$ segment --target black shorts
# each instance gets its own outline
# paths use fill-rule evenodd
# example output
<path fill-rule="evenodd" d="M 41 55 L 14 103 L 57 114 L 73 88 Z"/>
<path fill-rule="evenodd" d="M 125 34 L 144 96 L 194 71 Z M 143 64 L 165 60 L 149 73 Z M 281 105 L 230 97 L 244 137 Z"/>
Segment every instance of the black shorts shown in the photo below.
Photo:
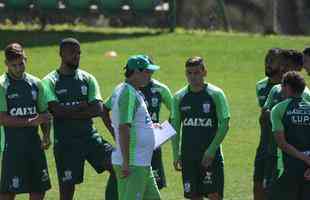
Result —
<path fill-rule="evenodd" d="M 13 193 L 17 194 L 22 193 L 28 193 L 32 192 L 43 193 L 51 188 L 50 178 L 48 170 L 46 157 L 44 151 L 41 147 L 41 141 L 39 135 L 36 135 L 33 139 L 29 140 L 27 144 L 22 142 L 25 145 L 17 145 L 13 143 L 15 142 L 6 141 L 5 147 L 4 151 L 2 155 L 1 167 L 0 188 L 0 192 L 5 193 Z"/>
<path fill-rule="evenodd" d="M 284 171 L 282 175 L 278 178 L 272 186 L 271 191 L 268 197 L 268 200 L 299 200 L 309 200 L 310 198 L 310 181 L 307 181 L 304 179 L 303 172 L 299 173 L 292 173 L 288 171 Z"/>
<path fill-rule="evenodd" d="M 97 173 L 101 173 L 106 170 L 112 170 L 111 155 L 113 150 L 113 146 L 102 138 L 99 134 L 94 134 L 93 136 L 86 139 L 79 139 L 65 143 L 59 143 L 55 144 L 54 149 L 54 154 L 55 158 L 59 184 L 78 184 L 83 182 L 85 160 L 95 169 Z"/>
<path fill-rule="evenodd" d="M 152 163 L 151 161 L 152 169 L 153 173 L 156 180 L 157 185 L 159 189 L 166 187 L 166 180 L 163 163 L 162 160 L 162 153 L 160 148 L 158 149 L 157 149 L 153 152 Z"/>
<path fill-rule="evenodd" d="M 184 190 L 184 198 L 191 198 L 203 196 L 207 197 L 210 193 L 218 193 L 222 198 L 224 191 L 224 169 L 223 162 L 217 161 L 219 162 L 214 162 L 210 168 L 206 169 L 201 165 L 201 161 L 182 160 L 182 174 Z"/>
<path fill-rule="evenodd" d="M 277 178 L 278 176 L 277 161 L 277 157 L 275 156 L 270 156 L 258 157 L 256 154 L 256 157 L 254 165 L 254 178 L 253 176 L 254 182 L 260 182 L 262 183 L 264 188 L 266 189 L 270 188 L 273 183 Z"/>

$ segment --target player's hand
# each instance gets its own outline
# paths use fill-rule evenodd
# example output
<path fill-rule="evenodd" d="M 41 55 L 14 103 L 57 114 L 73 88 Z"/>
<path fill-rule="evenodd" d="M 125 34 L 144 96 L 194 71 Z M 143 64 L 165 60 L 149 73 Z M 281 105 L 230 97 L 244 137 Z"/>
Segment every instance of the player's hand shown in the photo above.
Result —
<path fill-rule="evenodd" d="M 47 150 L 51 144 L 50 137 L 48 136 L 43 136 L 41 143 L 41 145 L 42 149 Z"/>
<path fill-rule="evenodd" d="M 207 168 L 211 166 L 213 162 L 214 158 L 214 157 L 209 155 L 205 155 L 202 160 L 201 163 L 203 167 Z"/>
<path fill-rule="evenodd" d="M 130 174 L 130 172 L 129 165 L 125 163 L 123 163 L 121 171 L 122 175 L 121 178 L 125 178 L 129 176 Z"/>
<path fill-rule="evenodd" d="M 310 181 L 310 168 L 309 168 L 305 171 L 304 176 L 305 180 Z"/>
<path fill-rule="evenodd" d="M 182 169 L 182 164 L 180 159 L 178 159 L 174 161 L 173 164 L 176 171 L 181 171 Z"/>
<path fill-rule="evenodd" d="M 160 123 L 153 123 L 153 128 L 160 129 L 162 129 L 162 127 Z"/>

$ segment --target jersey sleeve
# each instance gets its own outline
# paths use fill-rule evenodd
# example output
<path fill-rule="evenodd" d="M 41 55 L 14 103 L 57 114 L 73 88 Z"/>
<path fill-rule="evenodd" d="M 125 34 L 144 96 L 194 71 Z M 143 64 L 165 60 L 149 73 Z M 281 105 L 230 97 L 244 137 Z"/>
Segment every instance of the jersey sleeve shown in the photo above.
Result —
<path fill-rule="evenodd" d="M 52 102 L 54 101 L 58 102 L 58 99 L 55 92 L 55 87 L 53 81 L 49 78 L 47 77 L 43 79 L 42 83 L 45 93 L 46 103 Z"/>
<path fill-rule="evenodd" d="M 0 87 L 0 112 L 7 112 L 7 106 L 6 95 L 5 88 L 1 86 Z"/>
<path fill-rule="evenodd" d="M 40 113 L 47 111 L 48 108 L 48 104 L 46 100 L 46 93 L 41 81 L 39 81 L 38 84 L 38 99 L 37 103 L 38 109 Z"/>
<path fill-rule="evenodd" d="M 95 77 L 94 76 L 90 76 L 88 80 L 89 87 L 88 100 L 89 102 L 98 101 L 102 101 L 102 98 L 99 85 Z"/>
<path fill-rule="evenodd" d="M 109 98 L 108 96 L 108 100 L 107 98 L 104 104 L 106 107 L 107 108 L 110 110 L 112 109 L 112 96 L 110 96 Z"/>
<path fill-rule="evenodd" d="M 125 87 L 122 92 L 122 93 L 119 98 L 118 102 L 119 108 L 119 120 L 120 124 L 131 124 L 133 121 L 135 113 L 137 106 L 137 98 L 135 93 L 130 88 L 126 87 Z"/>
<path fill-rule="evenodd" d="M 288 105 L 291 100 L 292 99 L 289 99 L 276 105 L 271 111 L 271 117 L 272 131 L 275 135 L 276 134 L 280 131 L 282 131 L 284 130 L 284 126 L 282 121 L 283 117 Z"/>
<path fill-rule="evenodd" d="M 268 110 L 272 109 L 273 105 L 274 97 L 274 93 L 276 92 L 277 88 L 274 86 L 269 93 L 267 98 L 263 107 L 263 109 L 267 109 L 265 110 L 270 109 Z"/>
<path fill-rule="evenodd" d="M 173 98 L 172 103 L 173 108 L 172 109 L 172 115 L 171 119 L 172 125 L 174 128 L 176 132 L 176 134 L 172 139 L 173 160 L 177 160 L 180 154 L 180 138 L 181 132 L 180 134 L 181 126 L 181 122 L 180 103 L 180 96 L 179 98 L 176 94 Z"/>
<path fill-rule="evenodd" d="M 162 87 L 162 89 L 160 93 L 162 97 L 164 105 L 165 105 L 167 109 L 171 112 L 172 106 L 172 97 L 173 99 L 170 89 L 167 87 Z"/>
<path fill-rule="evenodd" d="M 223 120 L 229 118 L 230 118 L 230 111 L 227 99 L 223 91 L 219 90 L 221 91 L 216 92 L 216 94 L 214 96 L 214 101 L 215 103 L 217 116 L 218 120 Z"/>

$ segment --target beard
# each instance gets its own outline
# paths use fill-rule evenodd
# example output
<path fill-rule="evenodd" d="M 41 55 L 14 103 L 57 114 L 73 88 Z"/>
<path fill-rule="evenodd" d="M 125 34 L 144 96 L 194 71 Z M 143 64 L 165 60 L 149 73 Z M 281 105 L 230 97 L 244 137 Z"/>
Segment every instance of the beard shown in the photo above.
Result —
<path fill-rule="evenodd" d="M 271 77 L 279 73 L 280 73 L 280 69 L 272 69 L 268 70 L 265 70 L 265 74 L 267 77 Z"/>
<path fill-rule="evenodd" d="M 66 67 L 67 65 L 70 69 L 75 70 L 79 67 L 79 62 L 77 63 L 70 63 L 72 62 L 68 63 L 70 62 L 66 63 Z"/>

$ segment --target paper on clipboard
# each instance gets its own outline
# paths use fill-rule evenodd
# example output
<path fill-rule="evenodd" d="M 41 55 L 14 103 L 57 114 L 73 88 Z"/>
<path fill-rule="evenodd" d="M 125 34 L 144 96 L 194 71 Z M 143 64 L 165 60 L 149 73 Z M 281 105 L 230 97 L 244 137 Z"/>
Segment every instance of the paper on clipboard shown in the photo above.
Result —
<path fill-rule="evenodd" d="M 155 144 L 154 149 L 156 149 L 166 142 L 167 141 L 173 136 L 177 133 L 168 121 L 164 121 L 161 125 L 161 128 L 159 128 L 155 127 L 154 130 Z"/>

